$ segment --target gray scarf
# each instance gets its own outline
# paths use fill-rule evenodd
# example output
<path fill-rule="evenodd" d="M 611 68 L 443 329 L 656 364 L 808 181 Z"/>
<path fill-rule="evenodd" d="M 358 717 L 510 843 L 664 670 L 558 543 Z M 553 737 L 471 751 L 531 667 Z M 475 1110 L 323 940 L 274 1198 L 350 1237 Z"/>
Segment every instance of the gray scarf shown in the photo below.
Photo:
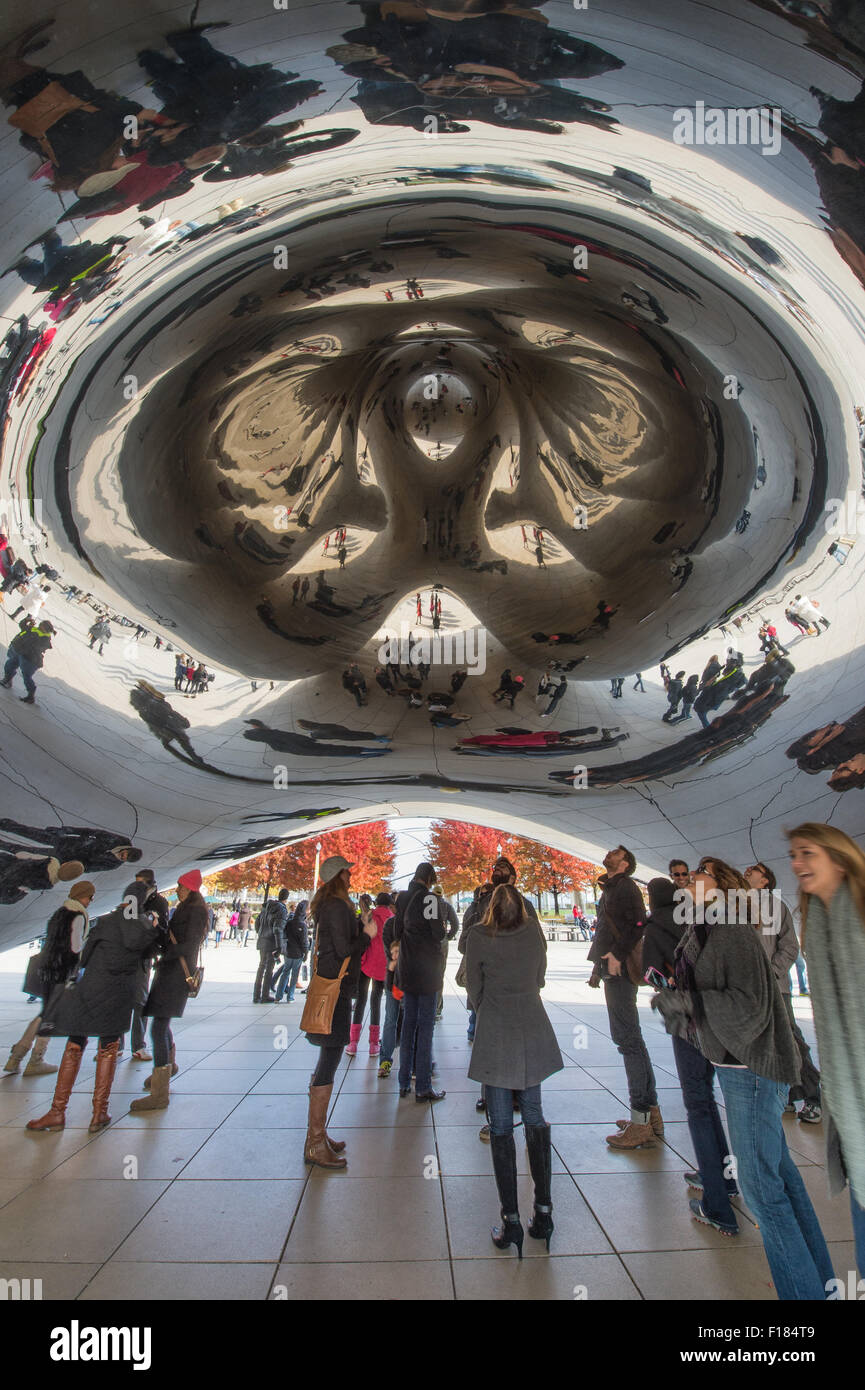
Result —
<path fill-rule="evenodd" d="M 858 914 L 845 881 L 832 898 L 828 909 L 812 894 L 809 903 L 805 936 L 805 950 L 819 1052 L 823 1095 L 836 1135 L 828 1133 L 830 1177 L 835 1191 L 840 1185 L 837 1163 L 832 1165 L 832 1147 L 839 1141 L 845 1171 L 858 1203 L 865 1206 L 865 1001 L 865 924 Z"/>

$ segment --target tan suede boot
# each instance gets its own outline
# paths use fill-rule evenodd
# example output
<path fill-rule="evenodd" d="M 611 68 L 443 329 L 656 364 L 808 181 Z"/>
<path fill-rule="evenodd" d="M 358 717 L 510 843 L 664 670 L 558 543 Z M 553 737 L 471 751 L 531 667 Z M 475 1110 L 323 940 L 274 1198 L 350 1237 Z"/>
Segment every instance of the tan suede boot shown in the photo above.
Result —
<path fill-rule="evenodd" d="M 632 1110 L 630 1122 L 615 1134 L 606 1137 L 606 1141 L 611 1148 L 618 1150 L 630 1150 L 646 1147 L 655 1147 L 657 1141 L 650 1119 L 650 1111 L 640 1111 Z"/>
<path fill-rule="evenodd" d="M 38 1037 L 34 1043 L 30 1058 L 22 1074 L 26 1077 L 52 1074 L 58 1071 L 58 1067 L 44 1062 L 44 1054 L 50 1039 L 46 1037 Z"/>
<path fill-rule="evenodd" d="M 170 1096 L 171 1065 L 167 1065 L 155 1068 L 150 1079 L 151 1085 L 149 1089 L 150 1094 L 135 1100 L 130 1105 L 130 1113 L 137 1113 L 168 1108 Z"/>
<path fill-rule="evenodd" d="M 3 1069 L 7 1073 L 14 1074 L 18 1072 L 20 1065 L 29 1050 L 26 1044 L 17 1043 L 12 1046 L 9 1057 L 6 1062 Z"/>
<path fill-rule="evenodd" d="M 172 1044 L 170 1050 L 170 1060 L 171 1078 L 180 1071 L 175 1060 L 176 1050 L 175 1044 Z M 143 1089 L 148 1092 L 151 1088 L 151 1084 L 152 1076 L 146 1078 L 143 1084 Z"/>
<path fill-rule="evenodd" d="M 659 1105 L 651 1106 L 649 1112 L 651 1126 L 656 1137 L 659 1138 L 664 1138 L 664 1124 Z M 624 1130 L 631 1124 L 631 1120 L 617 1120 L 616 1124 L 619 1130 Z"/>

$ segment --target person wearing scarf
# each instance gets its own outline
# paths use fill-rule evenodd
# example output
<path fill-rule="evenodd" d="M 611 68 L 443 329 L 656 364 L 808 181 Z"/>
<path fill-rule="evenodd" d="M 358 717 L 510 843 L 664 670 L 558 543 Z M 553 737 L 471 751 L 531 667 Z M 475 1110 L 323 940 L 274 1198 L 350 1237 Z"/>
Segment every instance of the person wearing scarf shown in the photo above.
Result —
<path fill-rule="evenodd" d="M 857 1265 L 860 1276 L 865 1276 L 865 1007 L 865 853 L 846 834 L 832 826 L 806 822 L 789 832 L 791 865 L 800 885 L 801 934 L 807 965 L 820 1060 L 830 1193 L 837 1196 L 849 1184 Z"/>

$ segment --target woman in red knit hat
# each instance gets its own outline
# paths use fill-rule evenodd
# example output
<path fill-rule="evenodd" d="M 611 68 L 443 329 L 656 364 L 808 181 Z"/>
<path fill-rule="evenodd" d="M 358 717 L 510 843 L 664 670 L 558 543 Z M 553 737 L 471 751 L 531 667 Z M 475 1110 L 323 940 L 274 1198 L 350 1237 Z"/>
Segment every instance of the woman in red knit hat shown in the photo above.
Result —
<path fill-rule="evenodd" d="M 178 905 L 170 920 L 170 938 L 156 966 L 154 977 L 141 1017 L 151 1017 L 151 1037 L 155 1070 L 143 1085 L 150 1094 L 132 1102 L 129 1113 L 168 1108 L 170 1079 L 178 1070 L 175 1059 L 175 1047 L 169 1020 L 182 1016 L 189 996 L 188 977 L 181 962 L 182 957 L 190 973 L 196 969 L 199 951 L 208 931 L 209 922 L 207 906 L 201 893 L 202 875 L 196 868 L 179 876 L 177 889 Z"/>

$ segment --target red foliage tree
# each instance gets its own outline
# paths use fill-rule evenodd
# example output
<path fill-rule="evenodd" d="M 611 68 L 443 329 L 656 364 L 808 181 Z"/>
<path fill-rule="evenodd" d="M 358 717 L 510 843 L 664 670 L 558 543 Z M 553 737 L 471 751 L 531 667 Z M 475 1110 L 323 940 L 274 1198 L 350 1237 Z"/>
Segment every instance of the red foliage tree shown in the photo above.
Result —
<path fill-rule="evenodd" d="M 377 821 L 324 833 L 265 853 L 254 858 L 219 871 L 205 879 L 207 891 L 238 891 L 243 888 L 268 895 L 282 887 L 312 896 L 316 845 L 321 843 L 321 861 L 333 855 L 341 855 L 354 866 L 352 873 L 352 890 L 375 893 L 388 888 L 395 869 L 396 840 L 385 821 Z"/>
<path fill-rule="evenodd" d="M 517 872 L 517 882 L 522 891 L 540 896 L 545 890 L 552 893 L 557 912 L 559 894 L 568 889 L 577 890 L 592 886 L 599 871 L 597 866 L 534 841 L 493 829 L 464 822 L 446 820 L 433 822 L 427 846 L 428 859 L 435 865 L 446 893 L 471 889 L 489 879 L 490 870 L 499 852 L 512 861 Z"/>

